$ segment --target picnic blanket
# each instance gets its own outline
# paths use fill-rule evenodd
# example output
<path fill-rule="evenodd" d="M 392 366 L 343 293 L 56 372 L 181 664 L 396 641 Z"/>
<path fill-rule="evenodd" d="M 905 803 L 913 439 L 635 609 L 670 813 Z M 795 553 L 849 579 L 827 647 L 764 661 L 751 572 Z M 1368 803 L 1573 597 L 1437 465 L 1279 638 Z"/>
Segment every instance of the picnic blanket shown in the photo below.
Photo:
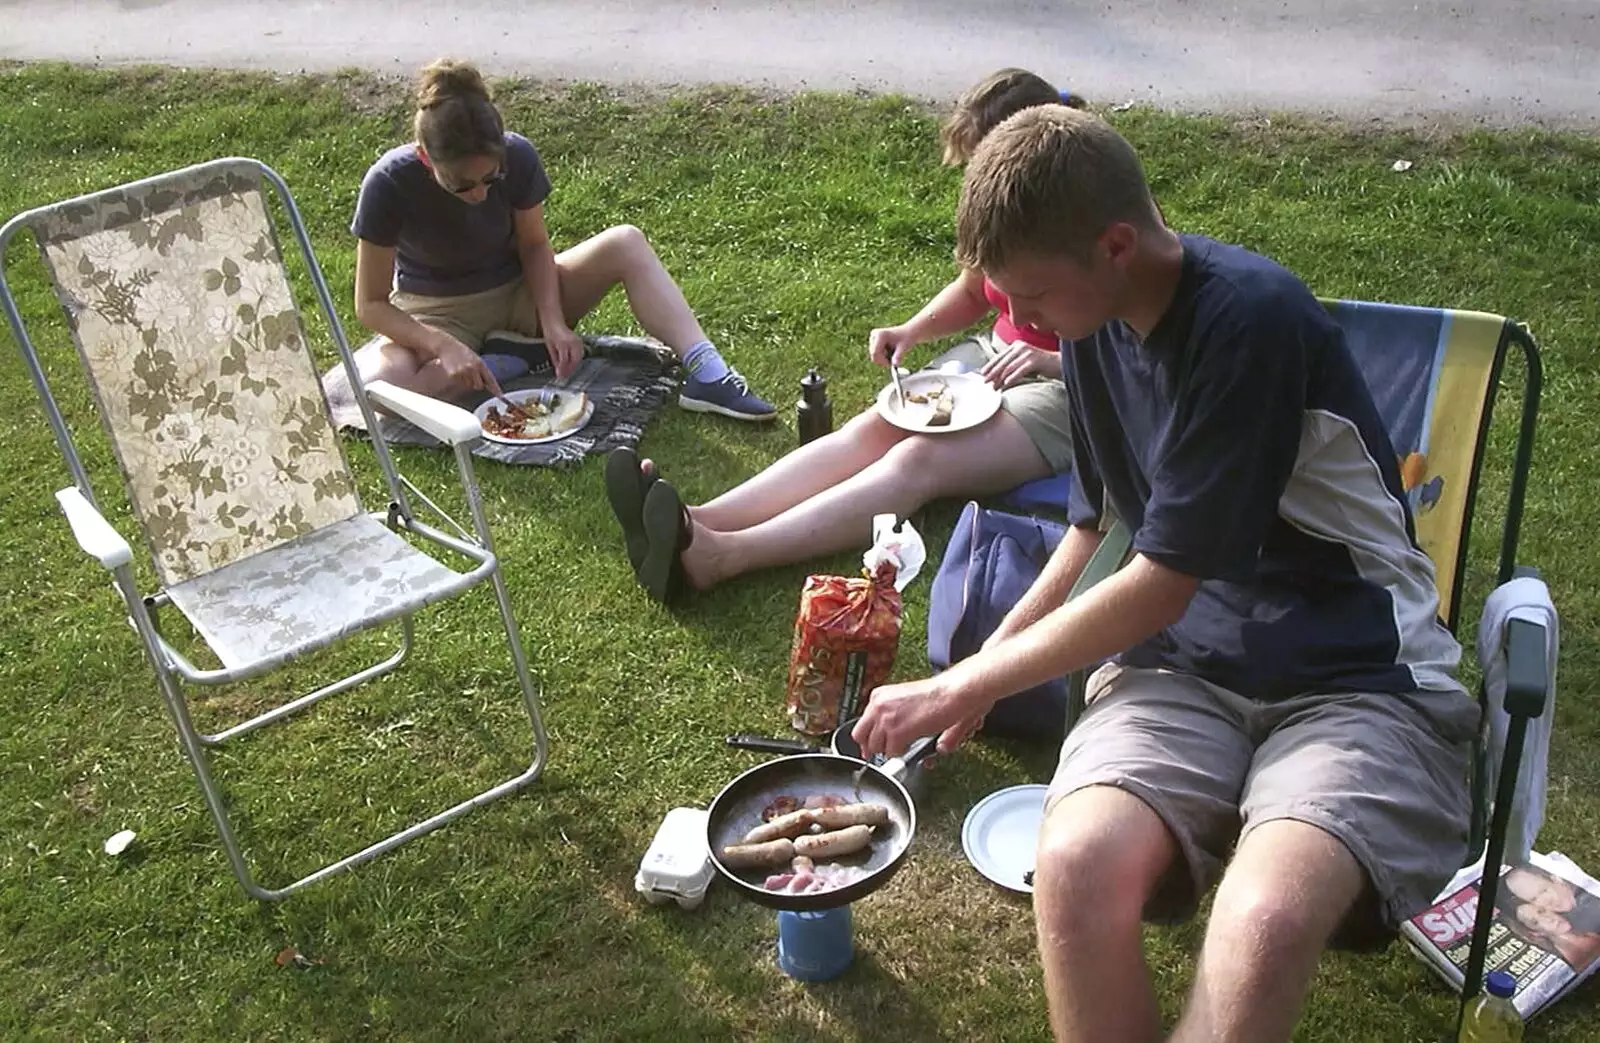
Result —
<path fill-rule="evenodd" d="M 555 382 L 551 373 L 536 371 L 503 384 L 504 391 L 547 386 L 586 393 L 595 404 L 590 423 L 566 438 L 548 443 L 514 446 L 482 439 L 472 450 L 474 456 L 514 465 L 573 466 L 590 453 L 607 453 L 618 447 L 636 447 L 648 422 L 662 408 L 677 386 L 677 361 L 670 350 L 653 339 L 605 335 L 585 335 L 586 358 L 565 382 Z M 381 415 L 379 419 L 381 437 L 390 445 L 438 447 L 443 443 L 400 417 Z M 342 431 L 363 436 L 367 434 L 353 399 L 343 403 L 337 390 L 330 388 L 329 396 L 336 423 Z M 490 396 L 481 394 L 460 404 L 472 411 Z"/>

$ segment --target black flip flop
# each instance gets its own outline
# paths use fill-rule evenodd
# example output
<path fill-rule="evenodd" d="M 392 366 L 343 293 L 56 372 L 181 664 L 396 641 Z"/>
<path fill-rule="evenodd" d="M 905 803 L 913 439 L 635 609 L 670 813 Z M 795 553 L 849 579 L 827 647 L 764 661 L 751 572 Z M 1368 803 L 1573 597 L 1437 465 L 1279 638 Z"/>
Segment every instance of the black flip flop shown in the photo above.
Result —
<path fill-rule="evenodd" d="M 652 599 L 669 605 L 683 592 L 685 580 L 680 554 L 688 546 L 692 533 L 692 528 L 680 497 L 670 482 L 663 479 L 653 482 L 644 498 L 643 526 L 648 542 L 648 549 L 637 573 L 638 580 Z"/>
<path fill-rule="evenodd" d="M 609 503 L 623 533 L 626 551 L 630 564 L 637 576 L 648 550 L 648 539 L 643 522 L 643 510 L 646 493 L 659 477 L 653 469 L 648 475 L 641 472 L 639 456 L 632 448 L 623 447 L 613 450 L 607 457 L 605 468 L 605 487 Z"/>

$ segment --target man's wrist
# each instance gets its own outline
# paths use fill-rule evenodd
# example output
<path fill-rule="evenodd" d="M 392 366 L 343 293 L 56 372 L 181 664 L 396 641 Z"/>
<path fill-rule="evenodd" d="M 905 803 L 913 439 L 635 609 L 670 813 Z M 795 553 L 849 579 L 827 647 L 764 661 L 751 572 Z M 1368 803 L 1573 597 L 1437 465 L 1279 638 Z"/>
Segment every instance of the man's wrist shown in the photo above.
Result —
<path fill-rule="evenodd" d="M 936 686 L 934 696 L 942 704 L 955 708 L 963 718 L 986 708 L 992 701 L 984 698 L 981 686 L 981 674 L 973 669 L 971 665 L 976 657 L 968 658 L 931 678 Z M 977 654 L 982 656 L 987 646 Z"/>

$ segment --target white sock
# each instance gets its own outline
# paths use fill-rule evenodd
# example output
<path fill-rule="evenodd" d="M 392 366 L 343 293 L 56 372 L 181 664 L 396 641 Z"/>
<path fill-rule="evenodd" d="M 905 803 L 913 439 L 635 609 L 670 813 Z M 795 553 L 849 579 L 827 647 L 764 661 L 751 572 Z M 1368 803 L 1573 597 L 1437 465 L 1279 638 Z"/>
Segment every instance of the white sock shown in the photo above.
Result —
<path fill-rule="evenodd" d="M 729 373 L 729 368 L 711 341 L 704 340 L 688 348 L 683 355 L 683 364 L 690 377 L 700 382 L 709 383 L 720 380 Z"/>

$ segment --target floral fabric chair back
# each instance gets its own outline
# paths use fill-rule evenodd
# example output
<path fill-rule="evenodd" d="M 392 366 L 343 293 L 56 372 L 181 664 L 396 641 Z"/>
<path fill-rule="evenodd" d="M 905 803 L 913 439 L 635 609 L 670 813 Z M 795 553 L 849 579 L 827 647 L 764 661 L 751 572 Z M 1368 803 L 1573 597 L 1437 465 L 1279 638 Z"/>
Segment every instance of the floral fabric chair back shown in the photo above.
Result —
<path fill-rule="evenodd" d="M 235 171 L 180 172 L 134 188 L 118 190 L 45 214 L 34 225 L 160 578 L 168 587 L 350 517 L 361 510 L 286 277 L 257 172 L 242 165 Z"/>

